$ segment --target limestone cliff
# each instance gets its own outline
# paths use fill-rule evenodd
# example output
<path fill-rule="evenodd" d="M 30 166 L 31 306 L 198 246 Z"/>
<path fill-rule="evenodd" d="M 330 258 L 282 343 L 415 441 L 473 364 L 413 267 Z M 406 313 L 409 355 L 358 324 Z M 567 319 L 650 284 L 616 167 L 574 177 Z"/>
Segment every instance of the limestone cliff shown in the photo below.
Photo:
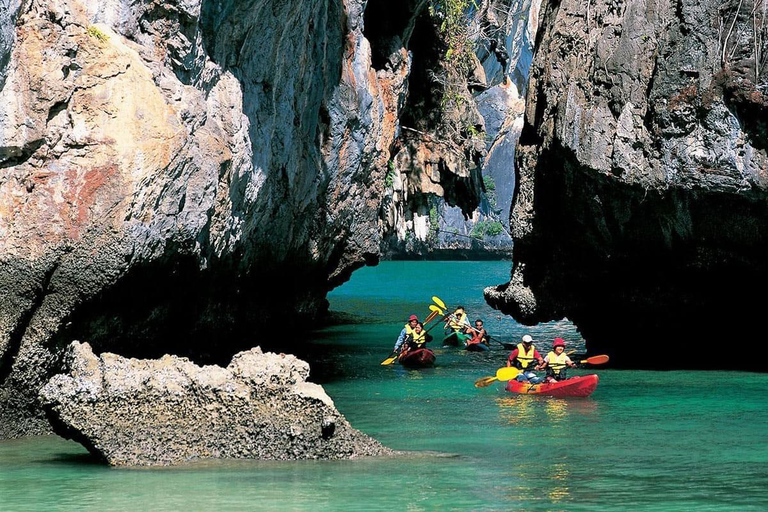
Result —
<path fill-rule="evenodd" d="M 510 283 L 485 290 L 487 301 L 526 324 L 567 317 L 577 324 L 592 351 L 612 354 L 617 365 L 650 367 L 733 366 L 767 369 L 765 361 L 716 358 L 703 347 L 715 343 L 725 346 L 762 337 L 762 295 L 768 283 L 765 254 L 768 247 L 768 93 L 766 1 L 618 0 L 591 2 L 564 0 L 543 2 L 538 41 L 527 96 L 525 122 L 517 153 L 517 184 L 510 222 L 515 240 L 514 264 Z M 638 359 L 649 346 L 660 346 L 669 357 Z"/>
<path fill-rule="evenodd" d="M 365 0 L 216 1 L 28 0 L 0 6 L 0 359 L 0 437 L 48 431 L 37 401 L 37 390 L 59 366 L 61 349 L 74 339 L 87 340 L 96 351 L 151 358 L 171 353 L 203 362 L 224 363 L 235 352 L 258 344 L 254 334 L 261 325 L 289 318 L 291 327 L 314 317 L 325 308 L 324 292 L 345 280 L 355 268 L 377 261 L 381 239 L 379 212 L 390 154 L 399 126 L 413 60 L 399 35 L 416 33 L 428 40 L 414 20 L 427 4 L 420 0 L 406 1 L 396 17 L 398 38 L 374 38 L 376 15 L 366 24 Z M 463 167 L 444 170 L 445 181 L 467 182 Z"/>
<path fill-rule="evenodd" d="M 514 148 L 522 126 L 523 99 L 520 93 L 525 86 L 537 21 L 539 0 L 484 0 L 479 2 L 446 2 L 447 6 L 466 4 L 466 10 L 455 20 L 438 9 L 418 19 L 436 33 L 437 43 L 417 40 L 410 45 L 414 56 L 413 73 L 403 111 L 401 131 L 395 141 L 385 180 L 387 185 L 381 211 L 384 234 L 382 253 L 387 257 L 472 258 L 509 256 L 511 239 L 508 233 L 507 214 L 514 185 L 513 160 Z"/>

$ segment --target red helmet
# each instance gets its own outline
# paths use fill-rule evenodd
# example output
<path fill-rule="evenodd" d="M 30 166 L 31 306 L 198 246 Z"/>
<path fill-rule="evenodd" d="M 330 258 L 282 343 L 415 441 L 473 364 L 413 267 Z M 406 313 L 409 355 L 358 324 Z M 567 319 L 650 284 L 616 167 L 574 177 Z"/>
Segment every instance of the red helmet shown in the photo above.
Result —
<path fill-rule="evenodd" d="M 558 337 L 559 338 L 555 338 L 553 344 L 553 348 L 560 346 L 565 347 L 565 343 L 563 339 Z"/>
<path fill-rule="evenodd" d="M 409 317 L 409 321 L 418 321 L 418 317 L 416 315 L 412 315 Z"/>

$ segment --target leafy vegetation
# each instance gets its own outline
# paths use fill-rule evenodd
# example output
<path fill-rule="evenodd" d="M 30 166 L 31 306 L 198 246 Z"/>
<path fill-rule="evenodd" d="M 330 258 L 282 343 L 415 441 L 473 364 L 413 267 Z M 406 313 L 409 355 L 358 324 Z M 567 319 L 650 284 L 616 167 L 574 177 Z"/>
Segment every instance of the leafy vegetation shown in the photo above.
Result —
<path fill-rule="evenodd" d="M 482 240 L 486 236 L 495 236 L 501 234 L 503 231 L 503 225 L 498 221 L 485 220 L 477 223 L 473 228 L 470 236 L 479 240 Z"/>
<path fill-rule="evenodd" d="M 437 242 L 438 235 L 439 229 L 439 219 L 437 207 L 434 203 L 430 206 L 429 215 L 430 231 L 428 236 L 429 240 L 433 243 Z"/>
<path fill-rule="evenodd" d="M 91 25 L 87 30 L 87 34 L 91 37 L 95 38 L 101 42 L 106 42 L 109 40 L 109 36 L 102 31 L 97 27 L 95 25 Z"/>
<path fill-rule="evenodd" d="M 384 183 L 386 188 L 391 188 L 394 182 L 395 168 L 393 160 L 389 160 L 387 166 L 389 167 L 385 176 Z"/>

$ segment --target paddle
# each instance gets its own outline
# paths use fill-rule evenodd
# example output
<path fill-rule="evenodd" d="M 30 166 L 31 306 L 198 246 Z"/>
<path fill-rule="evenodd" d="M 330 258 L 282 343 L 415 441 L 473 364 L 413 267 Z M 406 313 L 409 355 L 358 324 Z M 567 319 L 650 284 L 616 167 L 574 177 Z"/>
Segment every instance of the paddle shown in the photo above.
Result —
<path fill-rule="evenodd" d="M 381 365 L 388 365 L 393 363 L 397 358 L 397 351 L 394 351 L 390 357 L 381 362 Z"/>
<path fill-rule="evenodd" d="M 598 365 L 607 363 L 609 360 L 609 356 L 605 355 L 598 355 L 594 356 L 575 362 L 581 364 L 587 364 Z M 549 365 L 553 367 L 560 366 L 565 366 L 565 363 L 554 363 Z M 570 356 L 574 351 L 569 352 L 565 354 Z"/>
<path fill-rule="evenodd" d="M 424 322 L 424 324 L 427 324 L 428 323 L 438 316 L 440 314 L 436 311 L 432 311 L 426 318 Z"/>
<path fill-rule="evenodd" d="M 443 310 L 448 309 L 446 305 L 439 297 L 435 296 L 432 297 L 433 302 Z"/>
<path fill-rule="evenodd" d="M 588 358 L 584 360 L 579 361 L 580 364 L 590 364 L 595 365 L 604 364 L 609 361 L 609 356 L 605 355 L 599 355 L 593 356 Z"/>
<path fill-rule="evenodd" d="M 490 385 L 496 381 L 507 381 L 515 378 L 520 372 L 520 370 L 514 367 L 505 367 L 498 369 L 495 376 L 482 377 L 475 381 L 475 387 L 486 387 Z"/>
<path fill-rule="evenodd" d="M 440 308 L 437 306 L 433 304 L 432 303 L 429 307 L 429 308 L 431 311 L 440 315 L 444 315 L 444 311 Z"/>

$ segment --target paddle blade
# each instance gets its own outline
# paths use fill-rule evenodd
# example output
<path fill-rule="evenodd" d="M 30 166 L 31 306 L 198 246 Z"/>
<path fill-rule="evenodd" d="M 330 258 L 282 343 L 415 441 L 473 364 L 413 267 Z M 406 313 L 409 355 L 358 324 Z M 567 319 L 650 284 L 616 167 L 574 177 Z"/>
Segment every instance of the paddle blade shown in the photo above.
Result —
<path fill-rule="evenodd" d="M 586 363 L 596 365 L 603 364 L 607 363 L 609 360 L 609 356 L 605 355 L 596 355 L 598 356 L 593 356 L 579 362 L 583 364 Z"/>
<path fill-rule="evenodd" d="M 437 306 L 433 304 L 429 306 L 429 309 L 433 312 L 440 315 L 443 315 L 443 310 Z"/>
<path fill-rule="evenodd" d="M 445 303 L 438 297 L 437 296 L 433 296 L 432 299 L 441 309 L 446 309 L 447 307 Z"/>
<path fill-rule="evenodd" d="M 393 363 L 397 358 L 397 356 L 393 356 L 393 357 L 388 358 L 383 361 L 382 361 L 381 365 L 388 365 Z"/>
<path fill-rule="evenodd" d="M 490 376 L 485 376 L 487 377 L 482 377 L 475 381 L 475 387 L 482 388 L 487 387 L 497 380 L 496 377 Z"/>
<path fill-rule="evenodd" d="M 500 381 L 506 381 L 514 379 L 520 372 L 520 370 L 514 367 L 504 367 L 497 370 L 495 378 Z"/>

